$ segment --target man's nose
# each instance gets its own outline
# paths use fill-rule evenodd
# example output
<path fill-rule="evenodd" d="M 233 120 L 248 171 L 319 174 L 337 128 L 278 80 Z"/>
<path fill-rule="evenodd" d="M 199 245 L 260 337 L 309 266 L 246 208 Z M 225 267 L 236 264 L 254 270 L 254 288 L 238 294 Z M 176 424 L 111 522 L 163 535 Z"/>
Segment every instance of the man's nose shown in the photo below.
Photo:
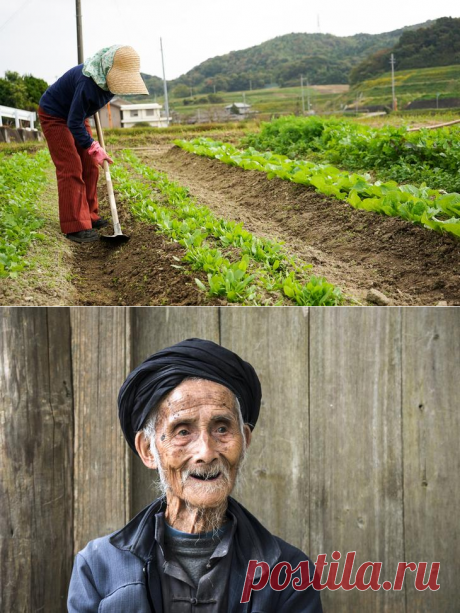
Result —
<path fill-rule="evenodd" d="M 196 442 L 195 461 L 210 464 L 213 460 L 218 458 L 218 454 L 216 449 L 215 442 L 208 432 L 202 431 Z"/>

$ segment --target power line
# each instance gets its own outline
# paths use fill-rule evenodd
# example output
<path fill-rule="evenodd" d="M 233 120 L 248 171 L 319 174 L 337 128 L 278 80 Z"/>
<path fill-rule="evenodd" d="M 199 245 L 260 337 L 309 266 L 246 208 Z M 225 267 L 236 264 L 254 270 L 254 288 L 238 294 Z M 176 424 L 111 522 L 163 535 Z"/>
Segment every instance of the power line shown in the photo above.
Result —
<path fill-rule="evenodd" d="M 29 4 L 35 0 L 26 0 L 22 6 L 16 11 L 4 22 L 0 26 L 0 31 L 2 31 L 11 20 L 16 16 Z"/>

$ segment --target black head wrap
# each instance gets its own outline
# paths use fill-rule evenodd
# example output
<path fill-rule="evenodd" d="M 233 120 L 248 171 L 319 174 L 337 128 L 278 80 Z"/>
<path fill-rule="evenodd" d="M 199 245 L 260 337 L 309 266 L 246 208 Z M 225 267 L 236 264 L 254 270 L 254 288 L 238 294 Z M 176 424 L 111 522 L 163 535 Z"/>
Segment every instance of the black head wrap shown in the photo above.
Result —
<path fill-rule="evenodd" d="M 152 355 L 131 372 L 121 387 L 118 398 L 119 417 L 124 435 L 131 449 L 136 453 L 135 444 L 135 435 L 142 427 L 151 410 L 156 406 L 163 396 L 174 389 L 187 377 L 197 377 L 220 383 L 232 391 L 239 400 L 244 422 L 253 429 L 258 419 L 261 400 L 261 388 L 259 379 L 253 367 L 233 352 L 211 341 L 200 339 L 187 339 Z"/>

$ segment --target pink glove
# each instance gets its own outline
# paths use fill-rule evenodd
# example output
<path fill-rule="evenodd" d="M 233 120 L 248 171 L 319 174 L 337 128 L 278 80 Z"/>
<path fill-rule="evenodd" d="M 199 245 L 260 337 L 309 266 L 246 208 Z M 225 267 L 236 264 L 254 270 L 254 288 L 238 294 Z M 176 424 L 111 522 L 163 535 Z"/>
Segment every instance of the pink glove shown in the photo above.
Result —
<path fill-rule="evenodd" d="M 107 160 L 109 164 L 113 164 L 113 160 L 108 156 L 104 150 L 100 145 L 98 141 L 93 141 L 93 142 L 88 150 L 88 154 L 101 166 L 103 166 L 103 160 Z"/>

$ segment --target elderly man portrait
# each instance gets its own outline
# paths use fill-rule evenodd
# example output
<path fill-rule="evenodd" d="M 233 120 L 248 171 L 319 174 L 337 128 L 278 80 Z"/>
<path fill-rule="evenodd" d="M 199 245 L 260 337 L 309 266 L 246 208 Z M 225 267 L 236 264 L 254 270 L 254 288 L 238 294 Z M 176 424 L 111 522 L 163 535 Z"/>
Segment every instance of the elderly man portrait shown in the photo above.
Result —
<path fill-rule="evenodd" d="M 311 578 L 315 569 L 304 553 L 271 533 L 250 513 L 230 495 L 240 475 L 259 414 L 261 399 L 261 386 L 254 368 L 234 353 L 212 342 L 199 339 L 188 339 L 151 356 L 129 374 L 119 393 L 119 414 L 122 430 L 129 445 L 147 467 L 158 471 L 162 494 L 118 532 L 90 542 L 76 557 L 69 590 L 68 607 L 70 612 L 202 613 L 247 612 L 318 613 L 322 611 L 319 592 L 310 586 L 298 591 L 290 583 L 284 590 L 274 590 L 269 583 L 262 589 L 252 591 L 249 602 L 241 603 L 249 560 L 265 561 L 271 570 L 277 563 L 288 562 L 293 569 L 306 562 Z M 276 453 L 276 449 L 267 449 L 265 453 Z"/>

